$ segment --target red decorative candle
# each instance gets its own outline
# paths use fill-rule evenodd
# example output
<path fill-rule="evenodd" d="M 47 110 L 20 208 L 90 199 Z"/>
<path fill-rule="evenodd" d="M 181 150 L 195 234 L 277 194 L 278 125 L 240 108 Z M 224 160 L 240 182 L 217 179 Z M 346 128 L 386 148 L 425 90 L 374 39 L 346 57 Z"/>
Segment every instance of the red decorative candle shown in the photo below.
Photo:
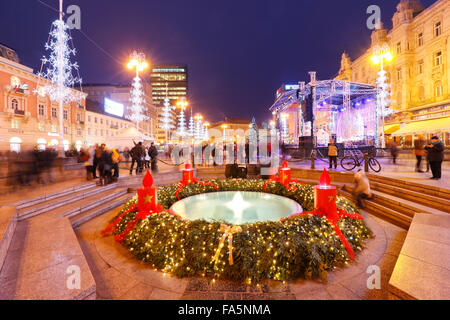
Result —
<path fill-rule="evenodd" d="M 291 179 L 291 169 L 289 168 L 288 167 L 286 160 L 283 161 L 282 167 L 279 171 L 279 180 L 281 184 L 285 185 L 289 183 Z"/>
<path fill-rule="evenodd" d="M 330 185 L 331 180 L 329 174 L 325 168 L 320 180 L 320 185 L 314 187 L 315 193 L 315 209 L 319 210 L 325 214 L 328 219 L 334 220 L 338 217 L 337 212 L 337 202 L 336 204 L 337 196 L 337 190 L 335 186 Z"/>
<path fill-rule="evenodd" d="M 157 188 L 153 186 L 153 178 L 148 170 L 143 182 L 143 188 L 138 188 L 138 211 L 156 211 L 157 209 L 158 203 Z"/>
<path fill-rule="evenodd" d="M 193 182 L 194 182 L 194 171 L 188 163 L 185 165 L 185 169 L 182 170 L 182 182 L 185 184 L 189 184 Z"/>

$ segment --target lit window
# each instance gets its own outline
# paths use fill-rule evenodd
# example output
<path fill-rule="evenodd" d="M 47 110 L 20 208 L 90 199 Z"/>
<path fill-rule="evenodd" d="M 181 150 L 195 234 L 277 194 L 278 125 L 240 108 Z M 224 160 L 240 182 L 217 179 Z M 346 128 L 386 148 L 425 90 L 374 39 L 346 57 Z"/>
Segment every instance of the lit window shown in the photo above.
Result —
<path fill-rule="evenodd" d="M 421 59 L 418 63 L 418 72 L 419 74 L 423 74 L 424 70 L 424 61 L 422 60 Z"/>
<path fill-rule="evenodd" d="M 53 133 L 57 133 L 57 125 L 52 125 L 51 128 L 51 132 Z"/>
<path fill-rule="evenodd" d="M 435 36 L 437 37 L 441 35 L 442 31 L 442 26 L 441 22 L 437 22 L 435 25 Z"/>
<path fill-rule="evenodd" d="M 418 45 L 419 47 L 423 45 L 424 44 L 423 33 L 419 33 L 418 36 Z"/>
<path fill-rule="evenodd" d="M 436 53 L 435 56 L 435 66 L 439 66 L 442 65 L 442 52 L 440 51 Z"/>
<path fill-rule="evenodd" d="M 12 129 L 20 129 L 20 120 L 18 119 L 12 119 L 11 126 Z"/>
<path fill-rule="evenodd" d="M 398 69 L 397 70 L 397 79 L 400 80 L 402 79 L 402 69 L 400 68 Z"/>
<path fill-rule="evenodd" d="M 38 130 L 42 132 L 46 131 L 45 130 L 45 124 L 43 123 L 38 123 Z"/>

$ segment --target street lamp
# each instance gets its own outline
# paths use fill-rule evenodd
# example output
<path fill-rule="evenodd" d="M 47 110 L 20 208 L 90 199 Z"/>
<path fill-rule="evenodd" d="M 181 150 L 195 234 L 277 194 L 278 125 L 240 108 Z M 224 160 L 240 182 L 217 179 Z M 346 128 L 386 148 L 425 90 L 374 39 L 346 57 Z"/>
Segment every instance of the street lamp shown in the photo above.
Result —
<path fill-rule="evenodd" d="M 143 97 L 143 87 L 139 75 L 149 67 L 149 63 L 145 60 L 145 54 L 135 51 L 131 54 L 130 60 L 127 65 L 127 69 L 131 70 L 136 69 L 136 76 L 133 81 L 132 89 L 130 95 L 130 99 L 132 103 L 131 110 L 132 108 L 132 114 L 130 119 L 136 121 L 136 127 L 139 132 L 139 122 L 148 118 L 144 113 L 144 109 L 143 104 L 145 101 Z"/>
<path fill-rule="evenodd" d="M 384 127 L 385 119 L 385 113 L 388 103 L 387 99 L 389 94 L 386 73 L 384 69 L 384 63 L 385 59 L 388 62 L 393 60 L 393 56 L 387 43 L 383 44 L 385 45 L 379 46 L 375 46 L 373 49 L 373 55 L 370 60 L 376 65 L 380 64 L 380 70 L 378 73 L 377 83 L 378 89 L 377 99 L 376 116 L 376 144 L 379 145 L 379 128 L 378 109 L 379 107 L 381 112 L 382 130 L 381 146 L 384 150 L 385 146 L 386 148 Z"/>

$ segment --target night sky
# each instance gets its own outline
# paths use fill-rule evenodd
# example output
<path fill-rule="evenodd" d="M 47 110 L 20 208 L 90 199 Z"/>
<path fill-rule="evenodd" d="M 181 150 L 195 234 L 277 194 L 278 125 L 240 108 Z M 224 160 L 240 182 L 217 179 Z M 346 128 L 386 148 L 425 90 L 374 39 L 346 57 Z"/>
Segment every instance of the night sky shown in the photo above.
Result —
<path fill-rule="evenodd" d="M 187 64 L 189 69 L 189 98 L 195 112 L 202 112 L 209 120 L 216 121 L 228 117 L 255 117 L 260 122 L 270 118 L 269 107 L 274 101 L 274 94 L 283 82 L 295 82 L 308 79 L 308 71 L 318 71 L 318 79 L 329 79 L 338 73 L 342 53 L 345 48 L 353 60 L 370 45 L 370 31 L 366 26 L 366 10 L 369 5 L 376 4 L 382 8 L 382 20 L 387 28 L 391 27 L 391 19 L 399 0 L 226 0 L 64 0 L 64 7 L 74 3 L 81 7 L 82 15 L 81 27 L 84 35 L 76 30 L 72 31 L 83 83 L 129 83 L 132 76 L 125 66 L 129 53 L 136 48 L 145 52 L 151 64 L 176 63 Z M 51 23 L 58 16 L 56 12 L 35 0 L 23 0 L 5 1 L 0 2 L 0 42 L 17 50 L 22 63 L 38 71 Z M 40 0 L 55 8 L 59 5 L 57 0 Z M 107 52 L 105 53 L 87 39 L 85 34 Z M 429 6 L 435 0 L 422 0 L 422 5 Z"/>

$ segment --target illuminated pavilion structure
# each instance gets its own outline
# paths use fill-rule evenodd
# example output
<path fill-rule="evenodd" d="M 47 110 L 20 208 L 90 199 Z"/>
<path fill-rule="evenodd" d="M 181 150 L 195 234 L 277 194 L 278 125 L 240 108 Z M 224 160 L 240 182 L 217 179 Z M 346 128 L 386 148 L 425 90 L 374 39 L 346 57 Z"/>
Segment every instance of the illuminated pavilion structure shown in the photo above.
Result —
<path fill-rule="evenodd" d="M 311 79 L 310 83 L 301 82 L 297 85 L 288 85 L 289 90 L 278 92 L 278 98 L 270 109 L 281 132 L 289 130 L 281 136 L 286 144 L 297 144 L 307 140 L 316 147 L 327 146 L 332 137 L 336 142 L 351 146 L 359 145 L 380 147 L 383 133 L 383 124 L 380 105 L 377 108 L 377 97 L 380 90 L 370 85 L 338 80 L 330 80 L 316 81 L 316 72 L 310 72 Z"/>

